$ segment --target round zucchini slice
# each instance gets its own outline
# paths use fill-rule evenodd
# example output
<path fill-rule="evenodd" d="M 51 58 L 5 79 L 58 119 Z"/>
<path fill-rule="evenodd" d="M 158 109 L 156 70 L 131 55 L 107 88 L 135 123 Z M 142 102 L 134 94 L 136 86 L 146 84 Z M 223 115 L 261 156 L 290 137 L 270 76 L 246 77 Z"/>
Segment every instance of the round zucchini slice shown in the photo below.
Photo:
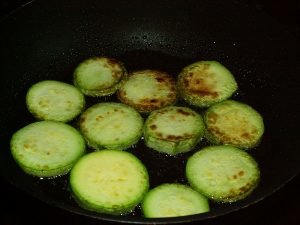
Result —
<path fill-rule="evenodd" d="M 148 192 L 145 197 L 142 203 L 142 209 L 143 213 L 146 218 L 176 217 L 197 214 L 207 212 L 210 210 L 208 201 L 206 197 L 194 190 L 188 186 L 180 184 L 174 183 L 167 183 L 158 186 Z"/>
<path fill-rule="evenodd" d="M 186 67 L 182 70 L 178 76 L 178 80 L 177 85 L 179 92 L 182 98 L 188 103 L 195 106 L 202 107 L 208 107 L 215 103 L 220 102 L 230 97 L 237 90 L 238 86 L 236 81 L 234 77 L 228 69 L 218 62 L 214 61 L 200 61 L 192 64 Z"/>
<path fill-rule="evenodd" d="M 221 146 L 212 146 L 206 147 L 197 152 L 188 159 L 186 167 L 186 176 L 188 181 L 193 188 L 209 198 L 217 202 L 234 202 L 242 199 L 249 195 L 256 187 L 259 181 L 260 175 L 260 171 L 256 162 L 248 153 L 232 146 L 219 145 Z"/>
<path fill-rule="evenodd" d="M 119 150 L 127 149 L 138 141 L 142 134 L 143 124 L 143 120 L 140 114 L 133 108 L 124 104 L 120 103 L 99 103 L 92 106 L 85 111 L 81 116 L 79 121 L 79 125 L 80 129 L 86 140 L 88 145 L 93 148 L 98 150 L 103 149 L 121 149 Z"/>
<path fill-rule="evenodd" d="M 102 57 L 96 57 L 85 60 L 78 65 L 74 72 L 74 83 L 85 95 L 95 97 L 110 95 L 116 92 L 116 90 L 121 86 L 122 82 L 127 76 L 127 71 L 122 63 L 112 58 Z"/>
<path fill-rule="evenodd" d="M 85 153 L 85 142 L 83 137 L 76 129 L 71 126 L 61 122 L 49 121 L 40 121 L 28 125 L 20 129 L 13 135 L 10 143 L 12 156 L 24 172 L 31 175 L 41 177 L 53 177 L 63 175 L 67 173 L 78 159 Z"/>
<path fill-rule="evenodd" d="M 176 85 L 175 81 L 172 76 L 164 72 L 153 70 L 143 70 L 141 71 L 137 71 L 130 74 L 128 79 L 121 87 L 117 93 L 120 101 L 135 108 L 140 112 L 144 112 L 147 113 L 160 108 L 174 104 L 177 98 Z"/>
<path fill-rule="evenodd" d="M 72 85 L 58 81 L 50 80 L 45 80 L 47 81 L 42 81 L 35 84 L 28 90 L 26 97 L 26 103 L 28 110 L 32 113 L 34 117 L 40 120 L 48 120 L 64 122 L 69 122 L 81 113 L 84 109 L 85 105 L 85 101 L 84 96 L 77 88 Z"/>
<path fill-rule="evenodd" d="M 255 147 L 259 142 L 264 132 L 264 125 L 263 120 L 260 114 L 250 106 L 236 101 L 231 100 L 227 100 L 211 107 L 207 110 L 204 117 L 204 121 L 207 129 L 206 136 L 209 141 L 214 144 L 226 144 L 234 146 L 240 148 L 247 149 Z"/>
<path fill-rule="evenodd" d="M 141 202 L 149 187 L 149 178 L 148 173 L 145 167 L 139 159 L 129 152 L 116 150 L 103 150 L 87 154 L 81 158 L 75 165 L 71 171 L 70 176 L 70 186 L 75 199 L 81 207 L 91 211 L 115 215 L 128 213 L 135 208 L 135 206 Z"/>
<path fill-rule="evenodd" d="M 200 141 L 204 134 L 205 128 L 202 118 L 199 114 L 187 107 L 182 107 L 170 106 L 162 109 L 156 110 L 151 113 L 145 122 L 144 131 L 145 145 L 157 151 L 169 154 L 170 155 L 175 155 L 180 153 L 187 152 L 194 148 L 196 144 Z"/>

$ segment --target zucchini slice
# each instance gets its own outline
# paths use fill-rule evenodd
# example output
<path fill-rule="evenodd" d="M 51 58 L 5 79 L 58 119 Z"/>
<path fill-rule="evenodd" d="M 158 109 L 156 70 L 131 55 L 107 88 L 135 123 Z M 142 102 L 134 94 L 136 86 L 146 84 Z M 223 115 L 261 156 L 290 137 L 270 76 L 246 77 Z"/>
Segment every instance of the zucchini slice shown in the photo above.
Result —
<path fill-rule="evenodd" d="M 181 153 L 190 151 L 200 141 L 204 134 L 205 128 L 202 117 L 197 113 L 189 108 L 183 107 L 170 106 L 162 109 L 156 110 L 151 113 L 145 122 L 144 131 L 145 145 L 157 151 L 169 154 L 170 155 L 175 155 Z"/>
<path fill-rule="evenodd" d="M 12 156 L 24 172 L 31 175 L 41 177 L 53 177 L 66 174 L 74 164 L 85 152 L 85 144 L 84 139 L 80 133 L 76 129 L 71 126 L 61 122 L 49 121 L 41 121 L 32 123 L 22 128 L 12 135 L 11 144 L 10 142 Z"/>
<path fill-rule="evenodd" d="M 209 204 L 207 198 L 202 195 L 188 186 L 180 184 L 174 183 L 167 183 L 158 186 L 148 192 L 145 197 L 142 203 L 142 212 L 146 218 L 176 217 L 197 214 L 206 212 L 210 211 Z"/>
<path fill-rule="evenodd" d="M 124 104 L 120 103 L 99 103 L 92 106 L 85 111 L 81 116 L 79 121 L 79 125 L 80 129 L 86 140 L 88 145 L 93 148 L 98 150 L 101 149 L 127 149 L 138 141 L 142 134 L 143 124 L 143 120 L 140 114 L 133 108 Z"/>
<path fill-rule="evenodd" d="M 252 192 L 258 184 L 260 176 L 260 171 L 256 162 L 248 153 L 232 146 L 219 145 L 221 146 L 212 146 L 206 147 L 197 152 L 188 159 L 186 167 L 186 176 L 188 181 L 193 188 L 209 198 L 217 202 L 233 202 L 244 198 Z"/>
<path fill-rule="evenodd" d="M 87 154 L 81 158 L 75 165 L 71 171 L 70 176 L 70 186 L 75 199 L 81 207 L 91 211 L 115 215 L 128 213 L 135 208 L 135 206 L 141 202 L 149 187 L 149 178 L 147 170 L 140 160 L 130 153 L 125 151 L 113 150 L 103 150 Z"/>
<path fill-rule="evenodd" d="M 51 80 L 45 80 L 47 81 L 42 81 L 35 84 L 28 90 L 26 97 L 26 104 L 28 109 L 34 116 L 36 118 L 40 120 L 50 120 L 64 122 L 69 122 L 81 113 L 84 109 L 85 105 L 85 101 L 84 96 L 77 88 L 72 85 L 63 82 Z"/>
<path fill-rule="evenodd" d="M 121 87 L 117 93 L 120 101 L 137 109 L 138 111 L 147 113 L 160 108 L 171 105 L 175 103 L 177 97 L 176 90 L 176 85 L 175 81 L 172 76 L 164 72 L 153 70 L 144 70 L 140 71 L 137 71 L 130 74 L 128 79 Z"/>
<path fill-rule="evenodd" d="M 206 137 L 211 143 L 216 144 L 227 144 L 232 145 L 239 148 L 247 149 L 255 147 L 259 142 L 264 132 L 264 126 L 263 119 L 259 113 L 250 106 L 236 101 L 231 100 L 227 100 L 211 107 L 207 110 L 204 117 L 204 121 L 207 129 Z"/>
<path fill-rule="evenodd" d="M 232 76 L 231 72 L 218 62 L 214 61 L 200 61 L 192 64 L 186 67 L 182 70 L 178 76 L 178 80 L 177 84 L 179 92 L 183 99 L 190 104 L 200 107 L 208 107 L 215 103 L 222 101 L 230 97 L 237 90 L 238 86 L 233 75 Z"/>
<path fill-rule="evenodd" d="M 96 57 L 85 60 L 78 65 L 74 72 L 74 83 L 85 95 L 94 97 L 110 95 L 116 92 L 122 82 L 127 76 L 127 72 L 123 64 L 115 59 L 111 58 L 103 57 Z"/>

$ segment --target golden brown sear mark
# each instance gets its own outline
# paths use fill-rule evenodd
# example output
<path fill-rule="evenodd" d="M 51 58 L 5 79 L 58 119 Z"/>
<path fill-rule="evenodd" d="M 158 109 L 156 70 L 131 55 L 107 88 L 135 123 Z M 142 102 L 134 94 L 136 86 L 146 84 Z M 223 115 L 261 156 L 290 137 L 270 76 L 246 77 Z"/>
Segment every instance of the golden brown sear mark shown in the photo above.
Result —
<path fill-rule="evenodd" d="M 156 77 L 155 79 L 160 83 L 161 83 L 165 82 L 165 78 L 161 77 Z"/>
<path fill-rule="evenodd" d="M 184 110 L 180 108 L 176 110 L 178 111 L 177 112 L 183 115 L 187 116 L 191 115 L 191 113 Z"/>
<path fill-rule="evenodd" d="M 150 129 L 154 130 L 158 127 L 154 124 L 152 124 L 150 127 Z"/>
<path fill-rule="evenodd" d="M 193 79 L 193 74 L 189 72 L 188 76 L 183 78 L 183 84 L 188 93 L 195 95 L 204 96 L 210 96 L 213 98 L 217 98 L 219 94 L 218 93 L 214 91 L 214 89 L 213 85 L 210 85 L 204 82 L 204 80 L 200 78 L 197 78 Z"/>
<path fill-rule="evenodd" d="M 119 61 L 113 58 L 107 58 L 106 62 L 108 62 L 106 63 L 112 67 L 118 66 L 120 64 Z"/>
<path fill-rule="evenodd" d="M 244 171 L 239 171 L 238 174 L 239 176 L 243 176 L 244 175 Z"/>
<path fill-rule="evenodd" d="M 215 124 L 218 118 L 218 114 L 214 113 L 215 112 L 210 112 L 207 117 L 209 123 Z"/>

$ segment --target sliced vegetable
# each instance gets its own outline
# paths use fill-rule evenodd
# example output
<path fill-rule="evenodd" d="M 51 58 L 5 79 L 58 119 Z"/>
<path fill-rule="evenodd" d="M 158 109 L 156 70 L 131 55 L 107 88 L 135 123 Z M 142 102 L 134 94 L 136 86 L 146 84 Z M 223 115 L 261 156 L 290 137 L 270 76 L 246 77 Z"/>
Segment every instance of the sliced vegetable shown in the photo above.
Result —
<path fill-rule="evenodd" d="M 170 217 L 174 217 L 190 215 L 202 213 L 210 211 L 209 204 L 207 198 L 202 195 L 188 186 L 180 184 L 172 183 L 174 184 L 163 184 L 156 187 L 148 192 L 145 197 L 142 203 L 142 210 L 145 217 L 149 218 Z"/>
<path fill-rule="evenodd" d="M 214 144 L 227 144 L 235 146 L 241 148 L 246 149 L 255 147 L 259 142 L 264 132 L 264 125 L 263 120 L 260 114 L 250 106 L 236 101 L 230 100 L 225 101 L 217 104 L 209 108 L 205 114 L 204 119 L 205 124 L 207 129 L 206 136 L 208 140 Z"/>
<path fill-rule="evenodd" d="M 80 118 L 79 125 L 81 131 L 87 141 L 88 145 L 93 148 L 98 149 L 127 149 L 138 141 L 142 134 L 143 124 L 143 120 L 139 113 L 133 108 L 124 104 L 120 103 L 98 103 L 89 108 L 82 114 Z"/>
<path fill-rule="evenodd" d="M 237 90 L 238 86 L 236 82 L 234 77 L 228 69 L 218 62 L 214 61 L 200 61 L 192 64 L 186 67 L 182 70 L 178 76 L 178 80 L 177 84 L 179 92 L 182 97 L 187 103 L 200 107 L 208 107 L 215 103 L 220 102 L 230 97 Z"/>
<path fill-rule="evenodd" d="M 70 185 L 74 196 L 80 206 L 86 209 L 97 212 L 116 215 L 127 213 L 134 209 L 135 206 L 141 202 L 149 187 L 149 179 L 147 171 L 141 161 L 132 154 L 124 151 L 112 150 L 103 150 L 87 154 L 81 158 L 72 169 L 70 176 Z"/>
<path fill-rule="evenodd" d="M 188 181 L 193 188 L 209 198 L 217 202 L 233 202 L 244 198 L 252 192 L 258 184 L 260 176 L 258 165 L 254 159 L 246 152 L 237 148 L 230 146 L 220 145 L 222 146 L 212 146 L 206 147 L 197 152 L 188 159 L 186 167 L 186 176 Z"/>
<path fill-rule="evenodd" d="M 94 97 L 101 96 L 110 95 L 116 92 L 117 89 L 119 88 L 123 81 L 127 76 L 127 71 L 122 63 L 112 58 L 102 57 L 95 57 L 83 61 L 83 62 L 78 65 L 74 72 L 74 83 L 85 95 Z"/>
<path fill-rule="evenodd" d="M 149 147 L 157 151 L 166 153 L 172 155 L 189 151 L 195 147 L 195 146 L 201 139 L 204 134 L 205 127 L 202 118 L 199 114 L 192 110 L 186 107 L 180 107 L 170 106 L 162 109 L 156 110 L 151 113 L 145 122 L 144 131 L 145 144 Z"/>
<path fill-rule="evenodd" d="M 49 120 L 65 122 L 69 122 L 77 116 L 84 110 L 85 104 L 85 100 L 83 95 L 77 88 L 72 85 L 58 81 L 50 80 L 46 80 L 37 83 L 32 86 L 28 91 L 26 97 L 26 102 L 28 110 L 39 120 Z"/>
<path fill-rule="evenodd" d="M 85 153 L 85 143 L 81 134 L 74 128 L 61 122 L 47 121 L 40 121 L 28 125 L 20 129 L 12 136 L 11 143 L 11 153 L 15 160 L 24 172 L 34 176 L 43 177 L 52 177 L 62 175 L 67 173 L 78 159 Z"/>
<path fill-rule="evenodd" d="M 157 109 L 174 104 L 177 96 L 176 91 L 176 84 L 174 79 L 168 74 L 164 72 L 153 70 L 144 70 L 140 71 L 137 71 L 130 74 L 128 79 L 121 87 L 118 92 L 118 97 L 120 101 L 133 107 L 141 112 L 150 112 Z"/>

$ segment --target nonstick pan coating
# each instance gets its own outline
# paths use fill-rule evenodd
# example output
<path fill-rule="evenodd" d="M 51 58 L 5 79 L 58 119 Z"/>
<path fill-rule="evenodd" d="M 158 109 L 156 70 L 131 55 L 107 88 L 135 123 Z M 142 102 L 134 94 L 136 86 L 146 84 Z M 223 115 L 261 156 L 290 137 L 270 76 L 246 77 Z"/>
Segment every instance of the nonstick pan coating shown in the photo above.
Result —
<path fill-rule="evenodd" d="M 75 213 L 103 220 L 135 223 L 173 223 L 202 220 L 223 215 L 242 208 L 261 200 L 280 188 L 298 173 L 300 163 L 298 118 L 299 92 L 298 84 L 300 80 L 299 45 L 296 40 L 287 30 L 259 11 L 240 1 L 194 1 L 190 0 L 178 1 L 119 1 L 73 0 L 67 1 L 46 0 L 33 2 L 21 8 L 3 20 L 0 24 L 1 33 L 0 40 L 1 79 L 0 88 L 1 119 L 0 123 L 1 131 L 0 174 L 8 182 L 47 203 Z M 129 71 L 148 68 L 163 70 L 175 76 L 185 66 L 197 60 L 217 60 L 230 69 L 235 76 L 240 88 L 233 98 L 250 104 L 262 114 L 265 121 L 266 131 L 261 144 L 249 152 L 259 163 L 262 173 L 262 179 L 257 189 L 248 198 L 232 204 L 212 204 L 212 211 L 208 213 L 178 218 L 156 219 L 146 219 L 141 217 L 139 209 L 127 216 L 111 216 L 89 212 L 78 207 L 71 197 L 69 191 L 67 176 L 51 180 L 41 180 L 25 175 L 14 162 L 9 152 L 9 140 L 14 131 L 35 120 L 26 109 L 24 97 L 28 88 L 34 83 L 41 80 L 52 79 L 71 82 L 73 70 L 78 63 L 89 57 L 98 55 L 111 56 L 123 61 Z M 166 157 L 147 150 L 142 141 L 131 150 L 145 163 L 149 170 L 152 187 L 164 182 L 178 182 L 185 183 L 184 170 L 186 159 L 192 152 L 179 157 Z M 104 99 L 88 99 L 88 105 Z M 112 95 L 108 100 L 117 100 Z"/>

